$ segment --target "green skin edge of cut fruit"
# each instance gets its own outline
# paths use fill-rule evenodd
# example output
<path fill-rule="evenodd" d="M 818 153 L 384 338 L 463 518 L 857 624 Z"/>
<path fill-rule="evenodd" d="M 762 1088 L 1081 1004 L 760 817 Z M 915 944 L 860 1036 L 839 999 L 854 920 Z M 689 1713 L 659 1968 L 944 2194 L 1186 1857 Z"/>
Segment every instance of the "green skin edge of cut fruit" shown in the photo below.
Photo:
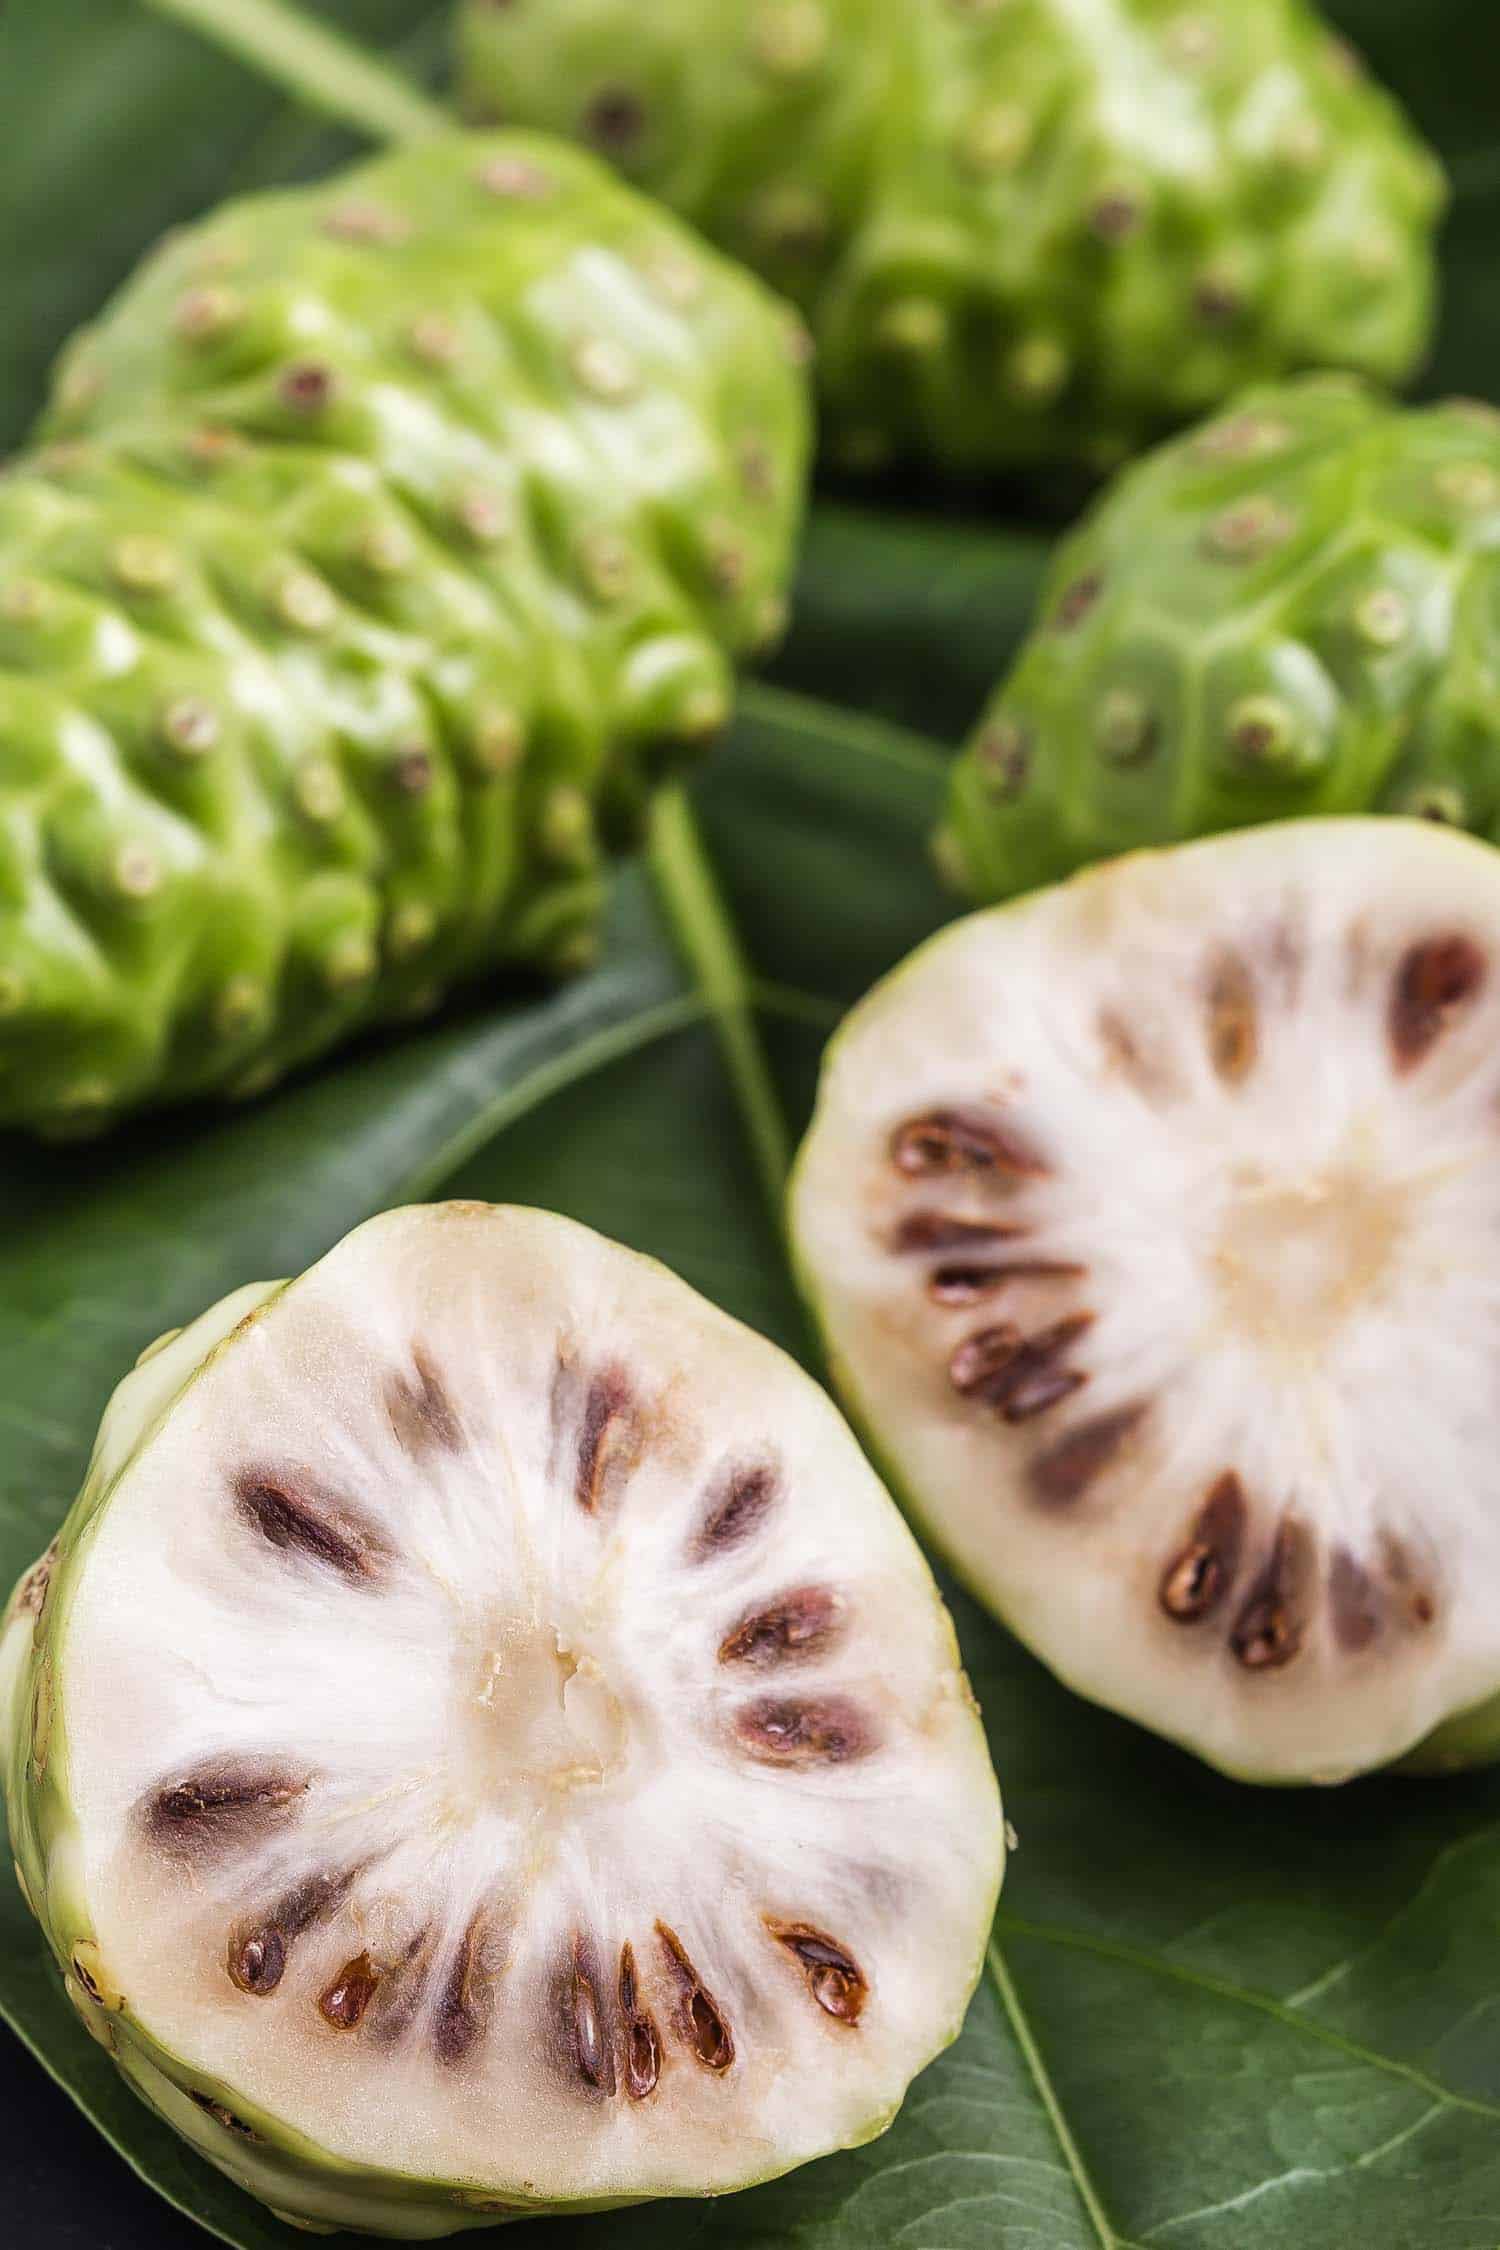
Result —
<path fill-rule="evenodd" d="M 882 1480 L 930 1551 L 974 1600 L 1025 1645 L 996 1589 L 963 1565 L 947 1545 L 939 1525 L 884 1448 L 872 1415 L 841 1356 L 834 1350 L 823 1319 L 816 1283 L 792 1228 L 788 1228 L 793 1277 L 821 1345 L 835 1395 Z M 1499 1693 L 1445 1721 L 1385 1770 L 1410 1776 L 1437 1777 L 1491 1764 L 1500 1758 L 1500 1697 Z M 1263 1774 L 1250 1767 L 1223 1767 L 1228 1778 L 1258 1787 L 1277 1788 L 1327 1786 L 1310 1780 L 1299 1783 L 1279 1774 Z M 947 933 L 940 930 L 918 947 L 878 988 L 887 994 Z M 1049 1666 L 1066 1687 L 1123 1723 L 1134 1724 L 1077 1686 L 1062 1665 Z M 786 1209 L 794 1210 L 803 1157 L 800 1151 L 788 1185 Z M 1195 1759 L 1201 1754 L 1185 1739 L 1168 1737 Z M 824 1070 L 842 1034 L 835 1032 L 825 1053 Z M 802 1146 L 805 1153 L 814 1127 L 810 1124 Z M 1153 856 L 1145 852 L 1126 856 L 1138 858 Z"/>
<path fill-rule="evenodd" d="M 375 2170 L 342 2160 L 201 2070 L 193 2070 L 155 2040 L 124 1997 L 109 1991 L 95 1998 L 75 1970 L 80 1947 L 86 1962 L 94 1937 L 80 1873 L 81 1843 L 70 1804 L 65 1719 L 54 1683 L 71 1588 L 114 1487 L 152 1431 L 239 1330 L 291 1285 L 279 1282 L 242 1288 L 144 1353 L 130 1382 L 147 1372 L 150 1388 L 123 1429 L 118 1393 L 105 1413 L 89 1474 L 50 1554 L 54 1559 L 39 1615 L 23 1600 L 31 1573 L 22 1578 L 0 1623 L 0 1769 L 18 1883 L 46 1938 L 70 2001 L 136 2093 L 207 2160 L 288 2223 L 315 2233 L 350 2228 L 415 2240 L 568 2210 L 577 2213 L 622 2208 L 631 2197 L 557 2202 Z M 872 2117 L 864 2134 L 845 2144 L 854 2148 L 885 2133 L 898 2113 L 900 2102 Z M 745 2178 L 732 2193 L 780 2176 L 775 2165 Z M 36 1754 L 38 1696 L 45 1705 L 40 1758 Z M 992 1923 L 1004 1870 L 1004 1860 L 985 1922 Z M 983 1951 L 972 1964 L 971 1991 L 984 1971 Z M 964 2028 L 962 2013 L 947 2031 L 950 2045 Z"/>

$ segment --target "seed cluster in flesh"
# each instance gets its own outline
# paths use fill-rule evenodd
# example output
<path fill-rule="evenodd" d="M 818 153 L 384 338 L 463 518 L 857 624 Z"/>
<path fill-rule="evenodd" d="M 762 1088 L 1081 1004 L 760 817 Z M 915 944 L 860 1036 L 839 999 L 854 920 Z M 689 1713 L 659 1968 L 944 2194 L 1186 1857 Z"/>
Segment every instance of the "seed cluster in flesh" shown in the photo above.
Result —
<path fill-rule="evenodd" d="M 460 17 L 460 83 L 475 118 L 546 127 L 589 144 L 804 306 L 816 337 L 827 442 L 844 465 L 865 471 L 909 455 L 965 472 L 1061 462 L 1110 467 L 1158 430 L 1206 411 L 1247 383 L 1330 365 L 1401 381 L 1424 349 L 1433 298 L 1432 232 L 1443 193 L 1438 169 L 1395 108 L 1302 0 L 1090 0 L 1003 0 L 719 0 L 707 21 L 700 0 L 467 0 Z"/>
<path fill-rule="evenodd" d="M 203 1092 L 251 1095 L 361 1026 L 422 1016 L 460 979 L 506 964 L 562 974 L 593 957 L 611 853 L 636 840 L 655 784 L 701 754 L 728 721 L 735 660 L 777 638 L 801 498 L 808 415 L 790 314 L 581 152 L 521 137 L 451 134 L 388 155 L 328 184 L 234 203 L 165 244 L 62 360 L 39 445 L 8 468 L 0 499 L 0 1120 L 61 1134 L 100 1128 L 132 1105 Z"/>
<path fill-rule="evenodd" d="M 292 2134 L 308 2149 L 301 2201 L 278 2180 L 272 2200 L 320 2216 L 320 2166 L 368 2171 L 368 2224 L 395 2183 L 454 2226 L 462 2193 L 533 2207 L 732 2187 L 880 2129 L 917 2068 L 955 2033 L 981 1960 L 1002 1850 L 993 1781 L 946 1617 L 911 1539 L 815 1385 L 666 1275 L 558 1219 L 456 1205 L 380 1219 L 235 1328 L 110 1489 L 62 1597 L 12 1615 L 33 1642 L 12 1719 L 29 1733 L 27 1684 L 46 1676 L 64 1701 L 67 1749 L 12 1766 L 19 1836 L 35 1830 L 54 1949 L 71 1965 L 80 1933 L 125 2012 L 111 2017 L 122 2067 L 166 2069 L 201 2123 L 193 2137 L 237 2176 Z M 206 1345 L 192 1330 L 176 1345 L 190 1374 Z"/>
<path fill-rule="evenodd" d="M 1500 1332 L 1493 1243 L 1500 1232 L 1500 867 L 1489 848 L 1417 823 L 1307 823 L 1122 862 L 943 934 L 859 1008 L 833 1048 L 793 1200 L 799 1256 L 849 1395 L 904 1487 L 966 1575 L 1072 1683 L 1259 1778 L 1335 1779 L 1403 1753 L 1500 1690 L 1500 1637 L 1485 1591 L 1500 1560 L 1500 1494 L 1489 1369 Z"/>
<path fill-rule="evenodd" d="M 1226 415 L 1128 468 L 1059 552 L 1035 627 L 956 764 L 939 856 L 956 881 L 981 899 L 1001 899 L 1120 851 L 1283 817 L 1377 811 L 1403 812 L 1500 838 L 1500 730 L 1490 578 L 1500 522 L 1500 415 L 1473 401 L 1404 410 L 1350 380 L 1324 376 L 1249 394 Z"/>

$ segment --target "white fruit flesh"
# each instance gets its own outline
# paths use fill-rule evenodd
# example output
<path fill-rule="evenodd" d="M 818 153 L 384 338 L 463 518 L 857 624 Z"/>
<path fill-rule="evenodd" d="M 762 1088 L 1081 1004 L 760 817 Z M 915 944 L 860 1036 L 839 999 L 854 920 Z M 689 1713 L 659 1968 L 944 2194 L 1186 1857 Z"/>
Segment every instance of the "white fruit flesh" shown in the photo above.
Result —
<path fill-rule="evenodd" d="M 892 1472 L 968 1580 L 1070 1684 L 1250 1778 L 1331 1781 L 1391 1760 L 1500 1689 L 1500 862 L 1491 847 L 1414 822 L 1302 822 L 1125 860 L 943 931 L 861 1005 L 835 1041 L 793 1192 L 797 1252 L 848 1398 Z"/>
<path fill-rule="evenodd" d="M 68 1878 L 127 2017 L 179 2065 L 343 2163 L 476 2192 L 560 2202 L 728 2188 L 871 2134 L 892 2114 L 912 2076 L 956 2031 L 981 1960 L 1003 1852 L 995 1784 L 944 1611 L 909 1535 L 829 1403 L 788 1360 L 651 1264 L 546 1214 L 450 1205 L 384 1217 L 250 1313 L 173 1398 L 204 1335 L 189 1331 L 127 1381 L 111 1423 L 153 1421 L 70 1559 L 51 1656 L 75 1843 Z"/>

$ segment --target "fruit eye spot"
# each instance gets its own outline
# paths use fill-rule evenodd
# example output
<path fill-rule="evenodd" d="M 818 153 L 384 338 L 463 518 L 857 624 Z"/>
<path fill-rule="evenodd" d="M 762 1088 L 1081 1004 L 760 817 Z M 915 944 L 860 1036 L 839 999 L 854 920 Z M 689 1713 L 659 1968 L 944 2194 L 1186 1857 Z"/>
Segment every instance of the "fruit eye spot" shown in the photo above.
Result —
<path fill-rule="evenodd" d="M 639 96 L 626 86 L 611 86 L 599 90 L 585 108 L 582 121 L 584 135 L 595 147 L 616 156 L 628 153 L 638 144 L 646 125 L 646 109 Z"/>

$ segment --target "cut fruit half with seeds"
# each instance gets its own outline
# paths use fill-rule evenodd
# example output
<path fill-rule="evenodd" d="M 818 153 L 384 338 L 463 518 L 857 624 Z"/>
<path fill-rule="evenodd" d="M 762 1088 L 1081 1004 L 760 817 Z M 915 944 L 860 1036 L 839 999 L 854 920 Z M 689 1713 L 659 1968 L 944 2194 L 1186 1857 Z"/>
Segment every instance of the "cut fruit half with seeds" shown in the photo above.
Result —
<path fill-rule="evenodd" d="M 880 2131 L 918 2070 L 955 2035 L 981 1965 L 1004 1853 L 996 1785 L 946 1613 L 915 1544 L 826 1397 L 793 1363 L 656 1266 L 552 1215 L 455 1203 L 375 1219 L 293 1284 L 239 1292 L 148 1356 L 114 1396 L 86 1485 L 49 1564 L 17 1590 L 0 1650 L 10 1820 L 19 1863 L 71 1992 L 136 2086 L 233 2179 L 301 2219 L 418 2236 L 550 2208 L 732 2189 Z"/>
<path fill-rule="evenodd" d="M 1500 1754 L 1500 854 L 1423 822 L 1352 820 L 1285 825 L 1121 861 L 943 931 L 865 1000 L 834 1041 L 792 1195 L 798 1258 L 846 1394 L 900 1487 L 976 1591 L 1074 1688 L 1183 1742 L 1229 1773 L 1260 1780 L 1336 1781 L 1415 1752 L 1427 1767 L 1472 1763 Z"/>

